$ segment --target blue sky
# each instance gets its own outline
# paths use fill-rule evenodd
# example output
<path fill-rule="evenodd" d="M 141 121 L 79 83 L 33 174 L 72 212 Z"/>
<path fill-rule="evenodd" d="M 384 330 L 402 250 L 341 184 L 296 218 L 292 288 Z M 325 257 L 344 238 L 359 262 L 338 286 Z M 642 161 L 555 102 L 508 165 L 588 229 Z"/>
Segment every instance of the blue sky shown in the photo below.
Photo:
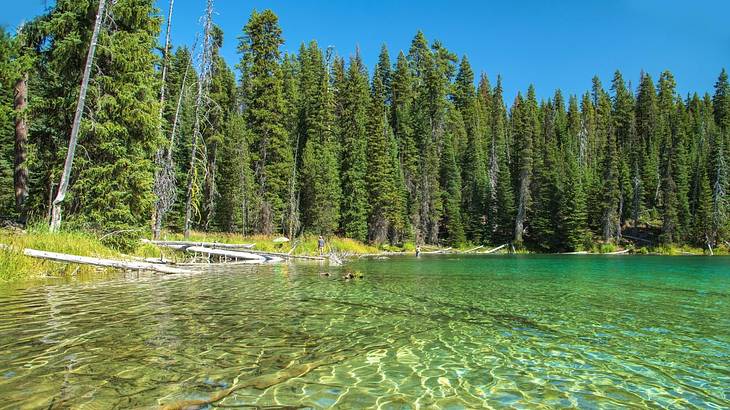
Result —
<path fill-rule="evenodd" d="M 557 87 L 567 94 L 579 94 L 590 88 L 592 75 L 599 75 L 607 89 L 615 70 L 620 69 L 626 79 L 636 85 L 641 69 L 655 77 L 666 68 L 674 72 L 680 93 L 712 91 L 713 85 L 722 67 L 730 68 L 730 0 L 659 0 L 481 1 L 413 0 L 409 1 L 243 0 L 216 0 L 215 5 L 215 21 L 226 33 L 223 55 L 232 66 L 239 60 L 236 50 L 237 38 L 252 9 L 272 8 L 279 16 L 285 40 L 284 51 L 296 51 L 300 43 L 316 39 L 321 47 L 334 46 L 340 56 L 351 56 L 357 44 L 367 64 L 372 68 L 377 59 L 381 44 L 386 43 L 394 60 L 399 50 L 406 51 L 416 30 L 423 30 L 429 40 L 438 39 L 458 55 L 467 55 L 476 73 L 485 72 L 493 82 L 500 73 L 503 78 L 506 98 L 510 100 L 521 90 L 534 82 L 539 97 L 548 98 Z M 173 21 L 173 44 L 192 44 L 196 31 L 200 30 L 199 17 L 205 9 L 205 0 L 177 0 Z M 0 24 L 11 30 L 22 21 L 41 13 L 53 0 L 3 0 L 4 4 Z M 166 13 L 168 0 L 158 1 L 158 7 Z"/>

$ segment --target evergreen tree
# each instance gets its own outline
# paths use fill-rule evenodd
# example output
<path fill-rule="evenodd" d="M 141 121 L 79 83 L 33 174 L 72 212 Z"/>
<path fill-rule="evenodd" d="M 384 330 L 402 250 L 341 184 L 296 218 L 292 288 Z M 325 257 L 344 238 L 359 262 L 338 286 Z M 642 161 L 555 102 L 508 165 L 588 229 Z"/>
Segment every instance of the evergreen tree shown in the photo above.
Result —
<path fill-rule="evenodd" d="M 443 144 L 441 152 L 440 177 L 440 185 L 442 189 L 442 202 L 444 206 L 443 219 L 439 225 L 441 231 L 439 236 L 449 244 L 455 246 L 463 244 L 466 240 L 462 222 L 461 205 L 461 190 L 462 182 L 456 157 L 455 136 L 467 134 L 460 113 L 451 105 L 448 110 L 446 129 L 443 139 Z"/>
<path fill-rule="evenodd" d="M 459 205 L 464 209 L 463 217 L 465 229 L 470 240 L 480 242 L 485 229 L 483 220 L 486 216 L 488 181 L 484 155 L 486 151 L 483 137 L 485 132 L 480 119 L 479 105 L 474 87 L 474 77 L 473 72 L 466 57 L 463 57 L 456 77 L 453 98 L 455 107 L 459 110 L 466 136 L 465 149 L 454 147 L 455 153 L 464 152 L 461 161 L 462 175 L 461 180 L 464 186 L 463 205 Z M 457 146 L 459 138 L 451 142 Z"/>
<path fill-rule="evenodd" d="M 368 196 L 366 184 L 367 160 L 367 136 L 366 132 L 367 120 L 367 109 L 370 103 L 370 98 L 368 75 L 358 52 L 355 57 L 351 58 L 344 84 L 342 112 L 339 119 L 341 136 L 342 152 L 342 203 L 341 230 L 345 236 L 364 241 L 368 239 Z"/>
<path fill-rule="evenodd" d="M 514 241 L 516 245 L 521 246 L 532 199 L 531 190 L 533 171 L 533 144 L 538 137 L 539 127 L 538 107 L 534 87 L 530 85 L 527 96 L 524 100 L 519 93 L 512 109 L 512 130 L 515 158 L 514 164 L 516 181 L 515 181 L 517 201 L 514 235 Z"/>
<path fill-rule="evenodd" d="M 301 179 L 302 193 L 302 212 L 305 230 L 318 234 L 332 235 L 338 227 L 340 216 L 341 191 L 338 158 L 338 144 L 334 130 L 333 95 L 329 81 L 329 77 L 322 54 L 316 43 L 312 42 L 309 47 L 300 52 L 301 65 L 300 88 L 303 96 L 300 117 L 303 121 L 301 135 L 305 145 L 303 150 Z"/>
<path fill-rule="evenodd" d="M 277 17 L 270 9 L 259 13 L 254 11 L 244 29 L 244 35 L 240 39 L 238 50 L 242 56 L 239 66 L 241 74 L 243 100 L 246 107 L 244 114 L 247 126 L 253 136 L 251 151 L 251 159 L 257 188 L 253 203 L 255 225 L 260 233 L 268 234 L 285 229 L 286 214 L 291 175 L 294 164 L 293 153 L 287 132 L 284 115 L 285 111 L 280 70 L 280 53 L 279 48 L 283 43 Z"/>
<path fill-rule="evenodd" d="M 509 142 L 507 136 L 507 112 L 503 100 L 501 77 L 498 77 L 497 85 L 494 90 L 491 118 L 494 154 L 491 155 L 493 161 L 490 165 L 490 180 L 494 180 L 494 194 L 490 196 L 488 210 L 492 217 L 488 219 L 488 231 L 485 236 L 491 239 L 493 243 L 511 241 L 514 234 L 514 222 L 515 214 L 514 195 L 512 185 L 512 176 L 510 170 Z"/>
<path fill-rule="evenodd" d="M 608 242 L 617 240 L 621 235 L 621 160 L 618 142 L 611 115 L 611 102 L 607 93 L 603 90 L 598 81 L 594 78 L 594 102 L 596 119 L 595 140 L 602 141 L 603 151 L 601 162 L 600 176 L 594 188 L 600 215 L 601 232 L 603 240 Z"/>
<path fill-rule="evenodd" d="M 369 109 L 367 133 L 368 137 L 368 164 L 367 181 L 369 192 L 370 213 L 369 220 L 369 237 L 372 243 L 383 243 L 391 232 L 393 238 L 403 231 L 405 224 L 405 202 L 404 191 L 401 186 L 400 169 L 397 151 L 397 145 L 388 120 L 388 110 L 386 105 L 387 91 L 382 81 L 384 76 L 381 72 L 382 64 L 379 64 L 373 76 L 371 104 Z"/>
<path fill-rule="evenodd" d="M 636 122 L 638 142 L 641 146 L 641 160 L 640 164 L 644 197 L 644 203 L 647 210 L 651 212 L 656 208 L 659 194 L 660 183 L 659 164 L 659 136 L 657 99 L 654 84 L 649 74 L 642 73 L 636 105 Z"/>
<path fill-rule="evenodd" d="M 728 202 L 727 193 L 730 188 L 730 172 L 728 168 L 728 152 L 730 148 L 726 145 L 730 139 L 730 85 L 726 71 L 723 69 L 715 85 L 715 92 L 712 98 L 712 104 L 715 123 L 710 132 L 710 139 L 709 174 L 712 186 L 712 212 L 713 230 L 710 238 L 713 245 L 717 245 L 722 240 L 727 237 L 730 226 L 728 215 Z"/>
<path fill-rule="evenodd" d="M 210 229 L 217 210 L 216 204 L 220 196 L 218 190 L 220 185 L 227 183 L 228 175 L 218 173 L 218 158 L 219 147 L 225 141 L 225 133 L 231 122 L 230 120 L 236 108 L 236 83 L 235 76 L 224 60 L 219 51 L 223 44 L 223 33 L 220 27 L 213 25 L 213 39 L 210 86 L 209 95 L 211 106 L 210 110 L 207 114 L 207 120 L 202 134 L 206 145 L 206 174 L 204 194 L 203 213 L 203 226 L 206 230 Z"/>
<path fill-rule="evenodd" d="M 398 57 L 391 85 L 392 96 L 390 120 L 397 146 L 400 165 L 403 176 L 403 181 L 407 195 L 406 210 L 407 237 L 415 240 L 415 232 L 411 231 L 418 225 L 420 218 L 420 201 L 416 187 L 419 173 L 419 153 L 413 130 L 413 111 L 414 101 L 413 84 L 414 80 L 405 54 L 401 52 Z"/>

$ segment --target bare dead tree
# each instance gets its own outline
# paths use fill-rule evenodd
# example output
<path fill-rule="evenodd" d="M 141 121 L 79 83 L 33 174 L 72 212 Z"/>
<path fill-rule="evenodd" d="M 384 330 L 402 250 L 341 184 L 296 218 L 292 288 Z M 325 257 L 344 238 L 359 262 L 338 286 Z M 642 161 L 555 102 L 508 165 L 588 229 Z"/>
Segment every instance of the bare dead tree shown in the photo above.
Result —
<path fill-rule="evenodd" d="M 201 121 L 203 106 L 205 102 L 208 88 L 208 84 L 210 77 L 210 64 L 212 44 L 212 22 L 213 0 L 208 0 L 204 22 L 204 36 L 203 49 L 201 57 L 200 69 L 196 101 L 194 127 L 193 132 L 191 148 L 190 165 L 186 194 L 186 199 L 184 229 L 184 238 L 187 240 L 189 236 L 192 214 L 194 182 L 197 176 L 196 171 L 196 162 L 198 141 L 202 139 L 201 135 Z"/>
<path fill-rule="evenodd" d="M 106 0 L 100 0 L 96 17 L 92 36 L 86 60 L 79 96 L 69 141 L 69 145 L 63 171 L 59 185 L 57 194 L 53 202 L 50 229 L 53 232 L 58 231 L 61 224 L 61 205 L 67 193 L 78 137 L 83 111 L 96 48 L 104 14 Z"/>
<path fill-rule="evenodd" d="M 153 211 L 153 223 L 152 234 L 154 240 L 159 239 L 161 229 L 162 219 L 164 215 L 174 203 L 174 196 L 175 176 L 172 164 L 165 159 L 171 158 L 170 152 L 173 146 L 168 147 L 168 155 L 164 156 L 165 147 L 161 147 L 156 151 L 155 163 L 157 167 L 155 174 L 153 189 L 157 199 Z M 165 44 L 163 52 L 160 97 L 159 125 L 160 133 L 163 134 L 163 121 L 165 107 L 166 93 L 166 79 L 169 60 L 170 38 L 174 0 L 170 0 L 167 21 Z M 184 89 L 184 80 L 181 89 L 181 96 Z"/>

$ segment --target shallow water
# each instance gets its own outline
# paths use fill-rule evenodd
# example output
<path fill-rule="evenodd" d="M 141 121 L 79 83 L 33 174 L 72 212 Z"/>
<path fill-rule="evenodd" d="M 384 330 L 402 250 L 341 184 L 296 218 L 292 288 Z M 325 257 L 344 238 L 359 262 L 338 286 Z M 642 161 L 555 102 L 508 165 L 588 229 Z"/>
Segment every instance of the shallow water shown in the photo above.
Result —
<path fill-rule="evenodd" d="M 188 277 L 147 277 L 0 286 L 0 409 L 31 408 L 148 408 L 183 400 L 204 399 L 232 387 L 227 397 L 213 406 L 308 408 L 538 408 L 573 407 L 726 408 L 730 406 L 730 258 L 679 257 L 503 256 L 478 257 L 430 256 L 357 261 L 344 267 L 327 269 L 313 264 L 246 267 Z M 344 271 L 362 272 L 365 279 L 346 281 L 340 278 Z"/>

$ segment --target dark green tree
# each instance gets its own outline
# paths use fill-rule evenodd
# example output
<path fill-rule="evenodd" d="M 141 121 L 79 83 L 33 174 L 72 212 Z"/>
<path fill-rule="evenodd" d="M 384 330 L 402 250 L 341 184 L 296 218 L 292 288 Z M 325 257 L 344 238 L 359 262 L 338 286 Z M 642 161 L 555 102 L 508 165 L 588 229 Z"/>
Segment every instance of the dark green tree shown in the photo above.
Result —
<path fill-rule="evenodd" d="M 253 220 L 258 232 L 268 234 L 285 229 L 291 177 L 294 164 L 293 153 L 286 127 L 280 61 L 281 57 L 279 49 L 283 42 L 277 16 L 269 9 L 262 12 L 254 11 L 244 29 L 238 45 L 238 50 L 242 57 L 240 63 L 243 100 L 245 106 L 244 115 L 247 127 L 252 134 L 251 158 L 257 189 L 252 205 L 254 215 Z"/>
<path fill-rule="evenodd" d="M 367 166 L 367 110 L 370 103 L 370 96 L 368 75 L 358 52 L 350 61 L 344 84 L 342 112 L 338 121 L 341 134 L 342 156 L 341 180 L 342 184 L 341 229 L 345 236 L 364 241 L 368 239 L 368 219 L 369 211 L 366 181 Z"/>

